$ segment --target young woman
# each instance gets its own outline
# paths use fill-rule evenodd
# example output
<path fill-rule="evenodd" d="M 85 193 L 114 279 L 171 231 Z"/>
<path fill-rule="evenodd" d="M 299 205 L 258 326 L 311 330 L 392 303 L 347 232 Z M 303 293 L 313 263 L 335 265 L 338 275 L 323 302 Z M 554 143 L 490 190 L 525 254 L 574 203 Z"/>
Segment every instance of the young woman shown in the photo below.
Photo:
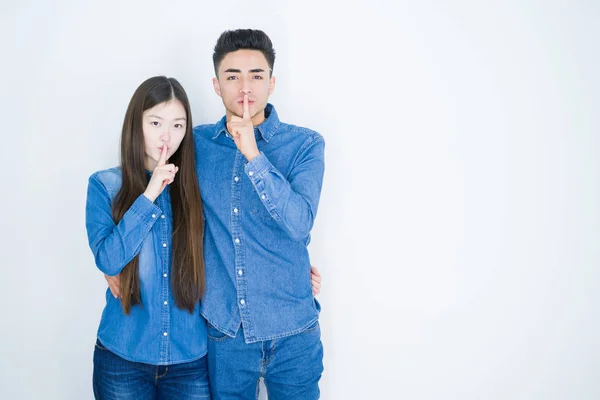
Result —
<path fill-rule="evenodd" d="M 89 243 L 97 266 L 107 277 L 110 288 L 106 293 L 106 304 L 99 326 L 94 356 L 93 388 L 96 399 L 191 399 L 210 398 L 206 359 L 207 345 L 206 322 L 199 312 L 199 302 L 205 287 L 203 256 L 203 229 L 202 202 L 196 173 L 190 105 L 186 93 L 177 80 L 160 76 L 145 80 L 135 91 L 127 109 L 122 130 L 120 167 L 96 172 L 89 179 L 86 210 L 86 225 Z M 320 286 L 318 271 L 312 271 L 313 292 L 318 293 Z"/>
<path fill-rule="evenodd" d="M 190 106 L 185 91 L 174 78 L 154 77 L 142 83 L 135 92 L 128 106 L 122 130 L 120 167 L 94 173 L 89 180 L 86 211 L 86 225 L 89 243 L 98 268 L 108 276 L 120 275 L 119 298 L 106 294 L 107 303 L 101 319 L 94 356 L 93 388 L 97 399 L 165 399 L 210 398 L 206 361 L 206 324 L 199 314 L 199 300 L 204 289 L 202 204 L 195 167 Z"/>

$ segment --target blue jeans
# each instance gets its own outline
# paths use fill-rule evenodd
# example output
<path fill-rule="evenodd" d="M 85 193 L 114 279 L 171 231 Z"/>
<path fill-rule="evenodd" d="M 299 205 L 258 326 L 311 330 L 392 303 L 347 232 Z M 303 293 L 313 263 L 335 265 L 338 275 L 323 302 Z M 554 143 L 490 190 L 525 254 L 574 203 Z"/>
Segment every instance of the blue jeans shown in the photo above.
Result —
<path fill-rule="evenodd" d="M 103 400 L 124 400 L 199 399 L 211 399 L 207 371 L 207 357 L 203 357 L 193 362 L 163 366 L 152 365 L 128 361 L 116 355 L 104 347 L 101 342 L 97 340 L 94 355 L 93 388 L 95 398 Z"/>
<path fill-rule="evenodd" d="M 320 338 L 320 329 L 318 321 L 304 332 L 283 338 L 248 344 L 245 343 L 242 328 L 238 332 L 235 339 L 222 333 L 209 324 L 208 329 L 208 364 L 211 389 L 214 400 L 231 399 L 258 399 L 259 377 L 264 378 L 269 400 L 293 399 L 298 400 L 317 400 L 320 395 L 318 383 L 323 370 L 323 348 Z"/>

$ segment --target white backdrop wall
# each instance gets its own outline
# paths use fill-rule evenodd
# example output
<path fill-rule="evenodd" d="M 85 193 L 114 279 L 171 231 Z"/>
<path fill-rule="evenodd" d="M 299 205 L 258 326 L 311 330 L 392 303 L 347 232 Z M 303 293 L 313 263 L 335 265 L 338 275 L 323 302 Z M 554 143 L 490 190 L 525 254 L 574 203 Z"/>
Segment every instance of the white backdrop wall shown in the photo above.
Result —
<path fill-rule="evenodd" d="M 0 338 L 0 397 L 4 399 L 90 399 L 93 343 L 104 299 L 105 281 L 94 265 L 85 234 L 84 213 L 87 178 L 93 171 L 117 165 L 120 129 L 126 106 L 136 86 L 149 76 L 160 74 L 177 77 L 190 95 L 195 124 L 218 121 L 224 111 L 212 88 L 212 48 L 221 31 L 243 27 L 262 28 L 272 37 L 278 57 L 274 68 L 278 81 L 272 100 L 284 121 L 317 129 L 326 139 L 326 177 L 320 208 L 310 247 L 312 259 L 324 276 L 321 319 L 326 367 L 321 384 L 323 399 L 600 399 L 600 291 L 599 135 L 600 3 L 589 1 L 321 1 L 95 1 L 3 1 L 0 24 L 3 81 L 0 92 L 2 116 L 2 223 L 0 292 L 4 297 Z"/>

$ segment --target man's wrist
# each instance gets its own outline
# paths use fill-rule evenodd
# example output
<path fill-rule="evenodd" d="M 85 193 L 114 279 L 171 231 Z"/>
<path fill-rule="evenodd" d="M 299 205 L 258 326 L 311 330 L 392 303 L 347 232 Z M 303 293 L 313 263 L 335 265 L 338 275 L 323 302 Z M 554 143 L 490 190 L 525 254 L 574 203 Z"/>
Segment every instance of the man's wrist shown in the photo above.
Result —
<path fill-rule="evenodd" d="M 249 163 L 250 162 L 254 159 L 260 155 L 260 151 L 257 149 L 252 151 L 245 153 L 244 155 Z"/>

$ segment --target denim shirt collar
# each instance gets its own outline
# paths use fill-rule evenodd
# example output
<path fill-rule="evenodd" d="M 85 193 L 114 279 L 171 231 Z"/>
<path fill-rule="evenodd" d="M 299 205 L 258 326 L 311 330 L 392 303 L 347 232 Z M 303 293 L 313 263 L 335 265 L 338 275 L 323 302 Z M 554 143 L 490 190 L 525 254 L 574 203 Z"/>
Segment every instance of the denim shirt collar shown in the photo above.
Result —
<path fill-rule="evenodd" d="M 280 123 L 277 112 L 272 104 L 268 103 L 265 109 L 265 120 L 259 125 L 255 127 L 255 135 L 258 141 L 260 135 L 267 143 L 272 137 L 276 133 Z M 215 133 L 212 139 L 216 139 L 221 133 L 227 134 L 226 121 L 226 115 L 215 125 Z"/>

